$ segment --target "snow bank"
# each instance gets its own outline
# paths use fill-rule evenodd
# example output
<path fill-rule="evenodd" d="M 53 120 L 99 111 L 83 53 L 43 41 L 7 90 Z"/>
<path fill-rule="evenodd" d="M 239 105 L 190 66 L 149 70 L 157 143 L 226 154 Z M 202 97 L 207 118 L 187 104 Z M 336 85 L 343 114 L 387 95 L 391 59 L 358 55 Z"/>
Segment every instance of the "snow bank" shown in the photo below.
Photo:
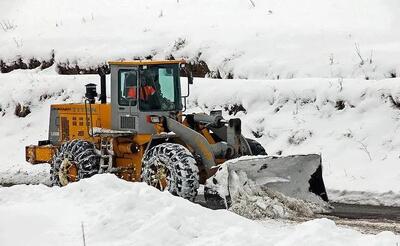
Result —
<path fill-rule="evenodd" d="M 251 80 L 247 81 L 239 80 L 224 80 L 196 79 L 189 105 L 190 111 L 209 111 L 215 109 L 223 109 L 225 117 L 241 117 L 243 124 L 243 133 L 247 136 L 256 136 L 266 149 L 267 153 L 274 155 L 282 155 L 320 153 L 323 159 L 323 171 L 327 189 L 362 191 L 379 192 L 377 193 L 392 191 L 399 193 L 400 181 L 400 174 L 398 166 L 400 147 L 398 130 L 400 126 L 400 112 L 398 105 L 400 90 L 400 79 L 393 79 L 373 81 L 360 80 L 322 79 L 296 79 L 276 81 Z M 240 105 L 242 110 L 234 110 L 231 105 Z"/>
<path fill-rule="evenodd" d="M 169 56 L 189 58 L 193 60 L 204 60 L 212 71 L 220 71 L 222 78 L 232 75 L 236 78 L 266 78 L 270 79 L 300 77 L 359 77 L 380 78 L 399 75 L 400 45 L 398 41 L 400 37 L 397 26 L 400 21 L 398 13 L 400 6 L 397 0 L 337 0 L 333 2 L 328 0 L 309 0 L 305 1 L 289 0 L 224 0 L 220 1 L 206 0 L 122 0 L 117 2 L 106 0 L 90 0 L 84 1 L 70 0 L 0 1 L 0 59 L 8 63 L 15 61 L 20 57 L 26 62 L 31 58 L 49 60 L 54 49 L 56 63 L 68 63 L 72 66 L 90 67 L 102 64 L 107 60 L 151 56 L 158 58 L 164 58 Z"/>
<path fill-rule="evenodd" d="M 338 203 L 355 204 L 367 205 L 384 206 L 400 207 L 400 194 L 392 191 L 381 193 L 362 191 L 340 190 L 333 190 L 331 189 L 328 191 L 330 200 Z"/>
<path fill-rule="evenodd" d="M 274 245 L 319 245 L 323 242 L 328 242 L 332 245 L 395 245 L 400 239 L 391 232 L 383 232 L 376 235 L 364 235 L 354 230 L 337 227 L 333 221 L 326 219 L 319 219 L 296 225 L 273 221 L 263 223 L 249 220 L 225 210 L 215 211 L 207 209 L 183 199 L 173 196 L 166 192 L 161 192 L 142 183 L 129 183 L 119 179 L 112 175 L 98 175 L 92 178 L 81 181 L 62 188 L 56 187 L 50 188 L 42 185 L 36 186 L 19 185 L 8 188 L 0 188 L 0 244 L 6 246 L 10 245 L 14 246 L 30 244 L 35 245 L 82 245 L 81 222 L 84 226 L 87 245 Z"/>
<path fill-rule="evenodd" d="M 37 144 L 38 140 L 48 139 L 48 132 L 50 105 L 60 103 L 81 102 L 84 95 L 84 85 L 91 82 L 98 83 L 99 79 L 97 75 L 77 76 L 61 76 L 56 73 L 52 67 L 50 69 L 43 71 L 34 70 L 18 71 L 0 75 L 0 174 L 0 183 L 4 184 L 11 183 L 49 183 L 49 169 L 48 165 L 38 165 L 34 166 L 30 165 L 25 162 L 25 146 L 32 144 Z M 18 117 L 14 114 L 15 108 L 18 104 L 26 106 L 29 106 L 31 113 L 23 118 Z"/>

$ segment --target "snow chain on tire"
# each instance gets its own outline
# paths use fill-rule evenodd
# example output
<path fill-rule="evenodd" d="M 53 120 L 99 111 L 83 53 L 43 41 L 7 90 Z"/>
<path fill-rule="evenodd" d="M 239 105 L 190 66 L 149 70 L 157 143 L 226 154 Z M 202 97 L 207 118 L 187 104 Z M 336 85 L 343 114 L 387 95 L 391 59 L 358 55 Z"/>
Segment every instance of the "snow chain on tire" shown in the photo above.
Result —
<path fill-rule="evenodd" d="M 90 177 L 98 173 L 99 169 L 100 161 L 100 155 L 96 151 L 94 144 L 90 142 L 82 140 L 73 140 L 63 144 L 56 152 L 53 157 L 52 162 L 52 166 L 50 172 L 50 178 L 53 185 L 62 186 L 63 184 L 60 179 L 60 171 L 62 171 L 63 165 L 67 162 L 75 164 L 77 169 L 78 174 L 76 178 L 76 182 L 81 179 Z"/>
<path fill-rule="evenodd" d="M 147 151 L 142 161 L 142 181 L 150 185 L 157 183 L 158 182 L 154 182 L 157 177 L 158 170 L 166 170 L 166 180 L 167 186 L 164 188 L 171 193 L 180 197 L 193 201 L 197 195 L 197 190 L 199 186 L 199 182 L 198 167 L 196 166 L 196 162 L 192 154 L 183 145 L 172 143 L 164 143 L 153 147 Z"/>

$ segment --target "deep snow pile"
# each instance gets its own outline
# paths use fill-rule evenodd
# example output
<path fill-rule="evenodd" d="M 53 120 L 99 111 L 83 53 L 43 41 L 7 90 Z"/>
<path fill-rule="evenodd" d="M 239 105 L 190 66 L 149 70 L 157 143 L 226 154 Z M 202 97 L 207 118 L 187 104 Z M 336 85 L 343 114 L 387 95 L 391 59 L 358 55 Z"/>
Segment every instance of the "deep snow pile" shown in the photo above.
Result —
<path fill-rule="evenodd" d="M 215 211 L 204 208 L 181 198 L 175 197 L 166 192 L 161 192 L 142 183 L 129 183 L 119 179 L 112 175 L 98 175 L 92 178 L 81 181 L 62 188 L 56 187 L 18 185 L 8 188 L 0 188 L 0 242 L 1 246 L 36 245 L 83 245 L 82 238 L 81 224 L 84 224 L 86 245 L 228 245 L 319 245 L 323 242 L 327 242 L 331 245 L 396 245 L 400 238 L 389 232 L 383 232 L 376 235 L 365 235 L 353 230 L 337 227 L 333 221 L 326 219 L 313 220 L 296 225 L 273 221 L 262 223 L 246 219 L 228 211 L 224 210 Z"/>
<path fill-rule="evenodd" d="M 270 218 L 274 219 L 284 218 L 311 217 L 316 213 L 328 212 L 329 211 L 327 206 L 321 206 L 321 205 L 300 200 L 286 196 L 279 192 L 268 189 L 259 190 L 250 192 L 241 192 L 232 198 L 232 206 L 228 209 L 249 219 L 261 219 Z"/>
<path fill-rule="evenodd" d="M 400 36 L 397 26 L 400 21 L 398 13 L 400 3 L 396 0 L 337 0 L 333 1 L 325 0 L 224 0 L 220 1 L 208 0 L 122 0 L 117 2 L 106 0 L 88 0 L 84 1 L 70 0 L 15 0 L 0 2 L 0 59 L 7 63 L 15 61 L 20 57 L 28 64 L 31 57 L 40 60 L 50 60 L 53 49 L 56 63 L 62 63 L 84 67 L 96 66 L 110 59 L 116 59 L 152 56 L 158 58 L 173 56 L 205 61 L 213 72 L 219 71 L 223 77 L 271 79 L 299 77 L 358 77 L 381 78 L 399 75 L 400 46 L 399 42 Z"/>

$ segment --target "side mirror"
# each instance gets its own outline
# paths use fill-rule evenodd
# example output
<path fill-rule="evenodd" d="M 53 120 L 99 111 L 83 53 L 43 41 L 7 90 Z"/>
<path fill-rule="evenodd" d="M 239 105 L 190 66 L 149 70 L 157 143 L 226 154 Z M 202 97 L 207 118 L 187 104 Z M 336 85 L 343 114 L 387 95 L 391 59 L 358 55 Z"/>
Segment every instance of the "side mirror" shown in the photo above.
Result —
<path fill-rule="evenodd" d="M 191 72 L 192 71 L 188 71 L 188 84 L 193 84 L 193 76 Z"/>
<path fill-rule="evenodd" d="M 193 84 L 193 77 L 192 70 L 185 65 L 187 64 L 181 64 L 181 67 L 184 71 L 186 75 L 188 80 L 188 84 Z"/>

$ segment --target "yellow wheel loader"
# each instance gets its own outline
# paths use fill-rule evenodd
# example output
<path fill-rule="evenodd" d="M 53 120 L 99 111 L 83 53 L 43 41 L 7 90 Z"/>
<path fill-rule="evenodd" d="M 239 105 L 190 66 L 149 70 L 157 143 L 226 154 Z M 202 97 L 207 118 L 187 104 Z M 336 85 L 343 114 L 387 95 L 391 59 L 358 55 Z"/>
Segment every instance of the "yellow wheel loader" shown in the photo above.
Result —
<path fill-rule="evenodd" d="M 241 120 L 236 118 L 225 120 L 221 111 L 213 111 L 209 114 L 185 114 L 186 102 L 193 79 L 183 60 L 166 60 L 164 61 L 109 61 L 111 75 L 111 102 L 107 102 L 105 73 L 99 71 L 100 76 L 101 94 L 97 94 L 95 84 L 87 84 L 84 102 L 79 103 L 51 105 L 48 139 L 26 147 L 26 160 L 32 164 L 47 163 L 51 165 L 51 181 L 53 185 L 63 186 L 100 173 L 112 173 L 127 181 L 142 181 L 161 190 L 167 190 L 173 194 L 194 201 L 200 184 L 205 184 L 205 198 L 209 206 L 216 208 L 229 206 L 230 199 L 238 185 L 249 185 L 269 188 L 297 198 L 308 200 L 319 199 L 328 200 L 322 178 L 321 158 L 318 154 L 281 157 L 268 156 L 262 146 L 254 140 L 245 138 L 241 133 Z M 187 94 L 182 96 L 180 76 L 182 70 L 188 76 Z"/>

